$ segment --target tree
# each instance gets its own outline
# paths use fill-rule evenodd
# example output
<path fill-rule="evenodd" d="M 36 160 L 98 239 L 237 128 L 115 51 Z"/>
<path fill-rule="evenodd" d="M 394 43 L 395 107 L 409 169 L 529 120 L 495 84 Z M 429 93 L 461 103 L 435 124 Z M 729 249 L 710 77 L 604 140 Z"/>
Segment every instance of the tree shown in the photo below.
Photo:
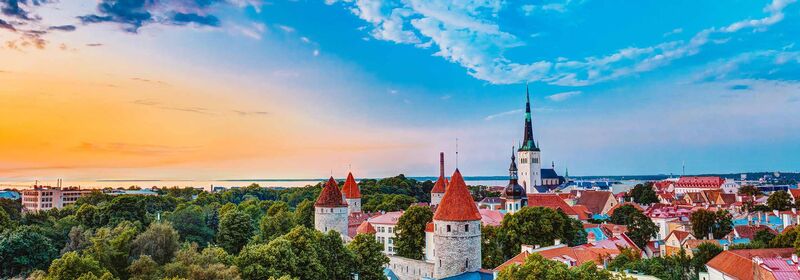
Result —
<path fill-rule="evenodd" d="M 648 182 L 644 184 L 638 184 L 630 191 L 630 195 L 633 199 L 633 201 L 640 204 L 647 205 L 659 202 L 659 199 L 653 187 L 653 182 Z"/>
<path fill-rule="evenodd" d="M 80 224 L 89 228 L 93 228 L 101 226 L 105 223 L 104 219 L 105 217 L 99 213 L 97 208 L 93 205 L 89 204 L 82 204 L 76 212 L 76 217 Z"/>
<path fill-rule="evenodd" d="M 189 205 L 184 207 L 179 207 L 173 212 L 167 216 L 167 220 L 171 222 L 172 225 L 179 234 L 182 241 L 193 242 L 201 246 L 205 246 L 214 240 L 214 231 L 208 224 L 207 217 L 202 208 L 196 205 Z"/>
<path fill-rule="evenodd" d="M 288 205 L 282 202 L 279 202 L 271 206 L 267 212 L 267 214 L 262 217 L 259 227 L 260 231 L 260 237 L 263 242 L 268 242 L 273 239 L 283 235 L 289 232 L 293 228 L 294 224 L 293 225 L 294 219 L 288 209 Z"/>
<path fill-rule="evenodd" d="M 579 234 L 584 231 L 580 223 L 566 216 L 563 212 L 543 207 L 525 207 L 514 214 L 506 215 L 502 222 L 499 235 L 503 250 L 504 259 L 510 258 L 519 253 L 519 249 L 522 244 L 533 245 L 548 246 L 553 245 L 555 240 L 558 239 L 568 244 L 580 244 L 586 242 L 585 234 Z"/>
<path fill-rule="evenodd" d="M 744 186 L 739 187 L 738 194 L 742 195 L 753 196 L 758 196 L 762 194 L 761 190 L 756 187 L 752 185 L 744 185 Z"/>
<path fill-rule="evenodd" d="M 781 191 L 774 192 L 768 197 L 767 202 L 767 206 L 772 209 L 781 211 L 789 209 L 792 205 L 791 200 L 791 196 L 785 191 Z"/>
<path fill-rule="evenodd" d="M 179 236 L 177 231 L 167 222 L 163 223 L 152 223 L 147 230 L 138 235 L 134 240 L 132 244 L 132 256 L 139 256 L 146 255 L 151 257 L 156 263 L 163 264 L 171 260 L 178 248 L 179 244 Z"/>
<path fill-rule="evenodd" d="M 149 223 L 149 220 L 147 216 L 146 208 L 142 207 L 140 198 L 133 196 L 122 195 L 114 198 L 104 211 L 107 216 L 107 220 L 110 225 L 115 225 L 124 220 L 133 222 L 138 221 L 145 225 Z"/>
<path fill-rule="evenodd" d="M 234 209 L 225 213 L 220 220 L 219 230 L 217 236 L 217 243 L 228 252 L 233 254 L 237 254 L 250 238 L 254 229 L 250 216 L 240 211 Z"/>
<path fill-rule="evenodd" d="M 219 247 L 206 247 L 199 253 L 197 244 L 190 244 L 177 252 L 173 262 L 164 265 L 164 278 L 171 278 L 193 279 L 208 280 L 230 280 L 239 279 L 239 271 L 237 267 L 233 265 L 233 257 L 225 252 L 225 250 Z"/>
<path fill-rule="evenodd" d="M 81 226 L 77 226 L 72 228 L 68 234 L 68 240 L 65 246 L 61 251 L 62 254 L 73 251 L 77 251 L 82 250 L 89 247 L 91 244 L 92 231 L 88 229 L 85 229 Z"/>
<path fill-rule="evenodd" d="M 798 227 L 793 227 L 788 229 L 787 229 L 782 232 L 770 241 L 769 246 L 772 248 L 784 248 L 793 247 L 797 239 L 798 233 Z"/>
<path fill-rule="evenodd" d="M 714 239 L 722 238 L 732 230 L 732 216 L 727 211 L 721 210 L 714 212 L 704 209 L 700 209 L 690 214 L 690 221 L 692 225 L 692 229 L 694 236 L 701 239 L 705 239 L 711 234 Z"/>
<path fill-rule="evenodd" d="M 0 209 L 4 210 L 9 217 L 13 221 L 19 221 L 21 218 L 22 207 L 21 200 L 15 200 L 0 198 Z"/>
<path fill-rule="evenodd" d="M 141 255 L 138 259 L 133 262 L 128 268 L 131 280 L 156 280 L 160 278 L 160 270 L 159 266 L 150 256 L 146 255 Z"/>
<path fill-rule="evenodd" d="M 752 241 L 759 242 L 760 242 L 766 245 L 770 244 L 772 240 L 776 237 L 776 235 L 767 230 L 762 229 L 762 230 L 757 231 L 754 236 L 754 240 Z"/>
<path fill-rule="evenodd" d="M 364 195 L 364 202 L 361 208 L 365 211 L 399 211 L 408 208 L 412 204 L 417 202 L 417 199 L 411 196 L 402 194 L 385 194 L 381 193 L 381 194 Z"/>
<path fill-rule="evenodd" d="M 697 251 L 693 253 L 692 261 L 696 272 L 706 271 L 705 264 L 723 251 L 723 248 L 709 242 L 698 244 Z"/>
<path fill-rule="evenodd" d="M 385 264 L 389 263 L 389 258 L 383 254 L 383 245 L 375 240 L 374 235 L 368 234 L 357 234 L 354 238 L 348 245 L 348 249 L 354 253 L 355 257 L 355 262 L 356 271 L 358 274 L 358 279 L 371 280 L 379 280 L 386 279 L 386 277 L 383 273 L 383 268 Z"/>
<path fill-rule="evenodd" d="M 85 254 L 89 254 L 100 263 L 103 267 L 107 268 L 113 275 L 119 278 L 127 279 L 127 273 L 128 261 L 131 249 L 131 245 L 138 231 L 138 226 L 130 221 L 123 221 L 113 228 L 105 227 L 97 229 L 91 239 L 91 246 L 84 251 Z"/>
<path fill-rule="evenodd" d="M 626 224 L 628 232 L 625 234 L 640 248 L 644 248 L 649 240 L 654 237 L 655 237 L 658 231 L 658 227 L 655 225 L 651 219 L 639 211 L 637 211 L 632 214 L 631 219 L 629 224 Z"/>
<path fill-rule="evenodd" d="M 425 240 L 425 230 L 427 223 L 431 222 L 433 217 L 433 213 L 429 207 L 411 206 L 401 215 L 395 228 L 396 238 L 394 239 L 395 249 L 398 255 L 404 257 L 413 259 L 422 260 L 424 256 Z"/>
<path fill-rule="evenodd" d="M 35 269 L 42 269 L 48 266 L 51 260 L 56 257 L 58 252 L 47 238 L 39 233 L 35 232 L 26 226 L 21 226 L 12 231 L 7 232 L 0 236 L 0 268 L 0 278 L 10 278 L 17 275 L 27 273 Z"/>
<path fill-rule="evenodd" d="M 615 209 L 609 219 L 610 223 L 621 225 L 626 225 L 631 223 L 632 217 L 635 213 L 641 213 L 641 211 L 637 209 L 632 205 L 628 204 L 625 204 Z"/>
<path fill-rule="evenodd" d="M 12 229 L 13 224 L 12 221 L 9 216 L 4 209 L 0 208 L 0 233 L 5 230 L 8 229 Z"/>
<path fill-rule="evenodd" d="M 81 256 L 74 252 L 68 252 L 60 258 L 53 261 L 48 270 L 47 279 L 58 280 L 67 280 L 76 279 L 88 273 L 94 275 L 92 276 L 100 277 L 109 272 L 108 270 L 102 267 L 98 261 L 88 255 Z"/>
<path fill-rule="evenodd" d="M 304 226 L 308 228 L 314 228 L 314 213 L 315 209 L 311 200 L 305 200 L 298 204 L 298 205 L 294 212 L 295 224 Z"/>
<path fill-rule="evenodd" d="M 481 227 L 481 243 L 482 265 L 485 268 L 494 268 L 500 265 L 505 261 L 502 250 L 502 245 L 499 239 L 499 235 L 500 227 L 487 225 Z"/>
<path fill-rule="evenodd" d="M 297 275 L 302 268 L 298 267 L 299 261 L 299 257 L 295 252 L 292 246 L 291 242 L 282 237 L 278 237 L 267 244 L 253 244 L 244 247 L 242 251 L 236 259 L 236 263 L 241 269 L 242 279 L 266 279 L 272 277 L 279 277 L 285 275 Z"/>
<path fill-rule="evenodd" d="M 618 279 L 634 279 L 624 275 L 618 274 L 616 275 L 606 270 L 600 269 L 592 262 L 585 263 L 578 267 L 570 269 L 567 265 L 561 262 L 547 259 L 538 254 L 531 254 L 522 265 L 512 265 L 505 268 L 499 272 L 497 280 L 526 279 L 553 279 L 564 280 L 593 279 L 597 280 Z"/>
<path fill-rule="evenodd" d="M 327 275 L 324 279 L 339 280 L 347 280 L 352 279 L 353 275 L 356 272 L 355 255 L 345 247 L 340 234 L 334 231 L 330 231 L 320 236 L 320 248 L 319 255 L 320 261 L 325 267 L 325 271 Z"/>
<path fill-rule="evenodd" d="M 324 279 L 328 273 L 324 272 L 326 268 L 320 260 L 320 239 L 322 234 L 318 231 L 302 227 L 296 227 L 283 237 L 291 243 L 292 251 L 298 253 L 297 263 L 297 267 L 302 268 L 297 273 L 288 275 L 302 279 Z"/>

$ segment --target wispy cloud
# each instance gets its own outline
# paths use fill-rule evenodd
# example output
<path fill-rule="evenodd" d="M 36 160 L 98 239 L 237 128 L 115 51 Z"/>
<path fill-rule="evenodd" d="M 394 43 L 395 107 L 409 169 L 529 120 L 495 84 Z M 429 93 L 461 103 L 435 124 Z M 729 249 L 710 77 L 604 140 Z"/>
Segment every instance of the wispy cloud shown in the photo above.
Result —
<path fill-rule="evenodd" d="M 582 91 L 570 91 L 566 92 L 562 92 L 547 96 L 548 99 L 552 101 L 558 102 L 563 101 L 572 97 L 582 94 Z"/>
<path fill-rule="evenodd" d="M 667 37 L 671 35 L 679 34 L 683 32 L 683 29 L 681 28 L 676 28 L 672 30 L 663 34 L 663 37 Z"/>
<path fill-rule="evenodd" d="M 285 25 L 276 25 L 278 28 L 287 33 L 291 33 L 295 32 L 295 29 L 292 27 Z"/>
<path fill-rule="evenodd" d="M 136 100 L 131 103 L 137 105 L 150 107 L 165 110 L 177 111 L 191 113 L 204 114 L 209 115 L 213 114 L 209 108 L 192 106 L 177 106 L 164 104 L 160 102 L 153 100 L 147 100 L 144 99 L 140 100 Z"/>
<path fill-rule="evenodd" d="M 514 109 L 516 110 L 512 110 L 499 113 L 490 115 L 485 117 L 484 119 L 487 121 L 491 121 L 497 118 L 498 118 L 511 115 L 521 114 L 523 111 L 522 109 Z"/>

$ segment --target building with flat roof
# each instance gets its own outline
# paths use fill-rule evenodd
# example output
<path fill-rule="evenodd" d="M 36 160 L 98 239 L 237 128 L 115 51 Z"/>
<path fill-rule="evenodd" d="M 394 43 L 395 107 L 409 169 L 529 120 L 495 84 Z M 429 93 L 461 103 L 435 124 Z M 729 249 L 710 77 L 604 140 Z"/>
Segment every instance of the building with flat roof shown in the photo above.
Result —
<path fill-rule="evenodd" d="M 58 187 L 52 188 L 48 186 L 36 186 L 32 189 L 22 191 L 22 202 L 24 211 L 32 211 L 49 210 L 55 208 L 60 208 L 75 203 L 79 198 L 87 195 L 93 192 L 94 190 L 81 189 L 77 187 L 70 187 L 64 188 Z"/>

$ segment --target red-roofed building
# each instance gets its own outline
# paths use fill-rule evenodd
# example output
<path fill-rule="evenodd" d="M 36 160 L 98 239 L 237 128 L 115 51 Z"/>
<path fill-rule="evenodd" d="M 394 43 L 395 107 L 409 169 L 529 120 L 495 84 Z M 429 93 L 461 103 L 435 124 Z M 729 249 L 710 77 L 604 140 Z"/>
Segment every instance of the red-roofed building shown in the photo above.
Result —
<path fill-rule="evenodd" d="M 772 271 L 781 272 L 789 272 L 783 265 L 776 262 L 764 262 L 765 259 L 779 258 L 788 266 L 795 266 L 794 270 L 796 271 L 797 260 L 793 256 L 794 248 L 772 248 L 770 249 L 760 249 L 732 250 L 724 251 L 706 263 L 708 274 L 710 280 L 728 280 L 771 279 L 797 279 L 781 273 L 775 275 Z"/>
<path fill-rule="evenodd" d="M 479 221 L 481 217 L 476 204 L 472 196 L 467 188 L 462 176 L 458 170 L 456 170 L 452 177 L 451 181 L 447 188 L 440 204 L 437 208 L 433 218 L 434 220 L 443 221 Z"/>
<path fill-rule="evenodd" d="M 350 239 L 348 234 L 349 228 L 348 209 L 346 204 L 335 180 L 332 176 L 323 188 L 315 204 L 315 213 L 314 217 L 315 221 L 315 229 L 325 233 L 331 230 L 338 232 L 344 239 Z"/>
<path fill-rule="evenodd" d="M 588 191 L 579 191 L 577 198 L 576 205 L 582 205 L 587 207 L 589 211 L 593 214 L 607 214 L 609 210 L 613 207 L 619 203 L 614 197 L 612 193 L 607 191 Z"/>
<path fill-rule="evenodd" d="M 735 238 L 747 238 L 753 240 L 757 232 L 762 231 L 766 231 L 774 235 L 778 235 L 777 231 L 765 225 L 737 225 L 739 226 L 734 226 L 732 232 L 728 234 Z"/>
<path fill-rule="evenodd" d="M 703 190 L 720 189 L 725 181 L 725 179 L 720 177 L 714 176 L 684 176 L 674 183 L 673 187 L 676 194 L 699 192 Z"/>
<path fill-rule="evenodd" d="M 367 221 L 365 221 L 361 223 L 356 230 L 356 234 L 374 234 L 376 233 L 376 229 Z"/>
<path fill-rule="evenodd" d="M 445 278 L 467 272 L 475 272 L 481 270 L 481 222 L 482 216 L 466 185 L 460 171 L 456 169 L 438 207 L 433 217 L 434 229 L 432 236 L 434 250 L 432 260 L 434 267 L 433 274 L 434 278 Z"/>
<path fill-rule="evenodd" d="M 431 206 L 437 206 L 441 201 L 444 195 L 448 182 L 448 181 L 444 175 L 444 153 L 440 153 L 440 174 L 431 191 Z"/>
<path fill-rule="evenodd" d="M 624 202 L 626 203 L 621 203 L 614 206 L 607 212 L 608 217 L 609 216 L 613 215 L 614 210 L 615 210 L 624 205 L 629 205 L 642 212 L 644 212 L 644 209 L 636 203 L 630 202 Z"/>
<path fill-rule="evenodd" d="M 544 207 L 556 210 L 561 210 L 567 215 L 575 219 L 579 219 L 579 214 L 570 206 L 557 194 L 527 194 L 528 202 L 528 206 L 533 207 Z"/>
<path fill-rule="evenodd" d="M 354 178 L 352 173 L 348 173 L 347 177 L 342 188 L 342 192 L 346 202 L 348 205 L 348 214 L 357 213 L 361 212 L 361 195 L 359 187 Z"/>
<path fill-rule="evenodd" d="M 479 210 L 481 217 L 481 224 L 484 226 L 500 226 L 502 222 L 504 215 L 503 213 L 497 210 L 485 209 L 479 209 Z"/>
<path fill-rule="evenodd" d="M 668 234 L 664 241 L 664 244 L 661 249 L 661 256 L 667 256 L 675 254 L 679 252 L 686 241 L 690 239 L 697 239 L 692 233 L 685 231 L 678 230 L 674 230 Z"/>

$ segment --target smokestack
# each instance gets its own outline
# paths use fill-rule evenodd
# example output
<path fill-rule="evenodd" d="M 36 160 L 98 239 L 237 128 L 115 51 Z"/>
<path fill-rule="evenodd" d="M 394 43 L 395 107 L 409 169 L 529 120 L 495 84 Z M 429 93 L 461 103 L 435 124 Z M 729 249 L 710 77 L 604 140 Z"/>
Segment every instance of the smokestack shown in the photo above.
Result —
<path fill-rule="evenodd" d="M 444 177 L 444 153 L 442 152 L 440 152 L 440 177 Z"/>

